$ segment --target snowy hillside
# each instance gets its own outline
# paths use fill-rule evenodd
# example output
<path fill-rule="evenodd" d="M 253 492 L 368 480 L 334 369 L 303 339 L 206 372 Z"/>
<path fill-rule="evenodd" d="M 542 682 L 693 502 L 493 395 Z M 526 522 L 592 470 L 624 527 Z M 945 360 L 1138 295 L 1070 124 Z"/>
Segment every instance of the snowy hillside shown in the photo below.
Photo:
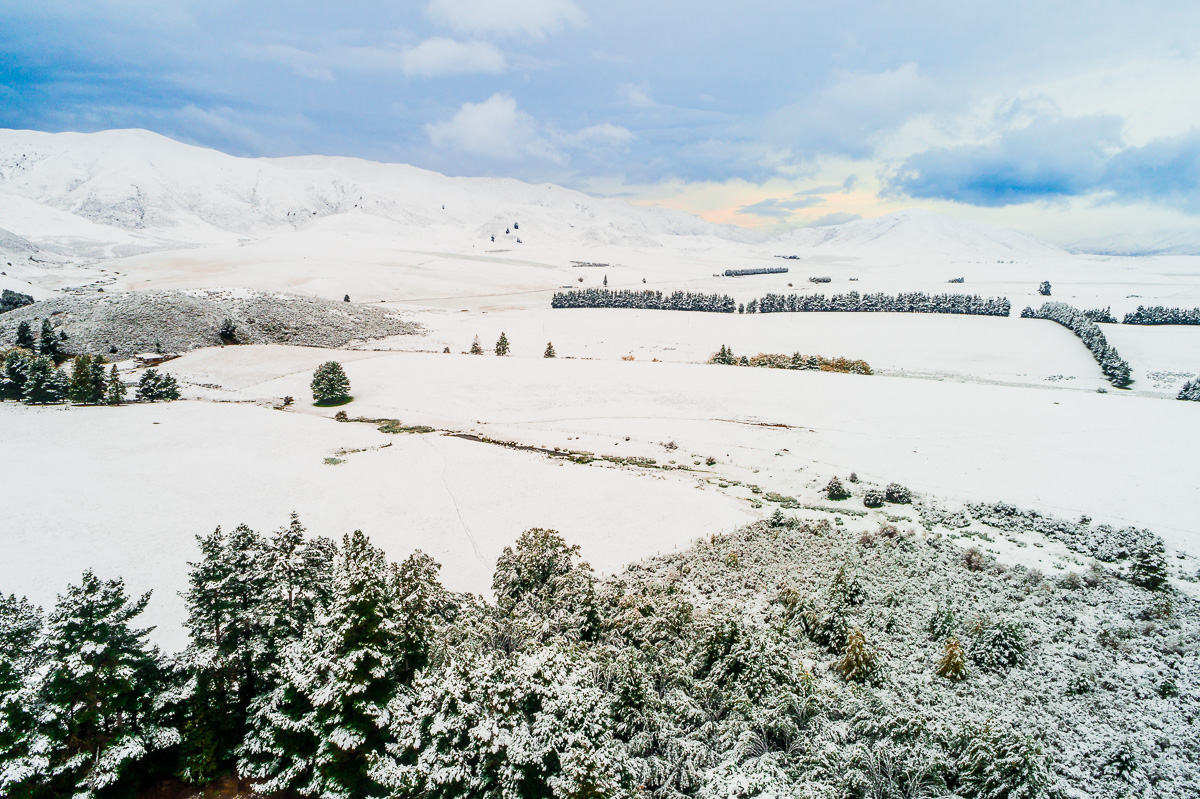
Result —
<path fill-rule="evenodd" d="M 5 226 L 13 235 L 59 253 L 102 257 L 190 245 L 225 244 L 307 226 L 314 221 L 336 215 L 369 215 L 393 222 L 417 238 L 484 241 L 523 221 L 545 240 L 599 244 L 653 245 L 655 236 L 704 236 L 744 242 L 761 241 L 766 237 L 731 226 L 714 225 L 679 211 L 635 207 L 621 200 L 599 199 L 552 185 L 534 185 L 508 179 L 453 178 L 402 164 L 382 164 L 351 158 L 314 156 L 274 159 L 247 159 L 184 144 L 144 130 L 117 130 L 88 134 L 0 130 L 0 204 Z"/>
<path fill-rule="evenodd" d="M 774 244 L 786 254 L 803 254 L 813 250 L 835 254 L 860 254 L 893 253 L 907 255 L 933 255 L 956 259 L 1021 259 L 1063 255 L 1063 250 L 1018 231 L 965 221 L 921 209 L 910 209 L 896 213 L 829 226 L 804 228 L 780 236 Z"/>

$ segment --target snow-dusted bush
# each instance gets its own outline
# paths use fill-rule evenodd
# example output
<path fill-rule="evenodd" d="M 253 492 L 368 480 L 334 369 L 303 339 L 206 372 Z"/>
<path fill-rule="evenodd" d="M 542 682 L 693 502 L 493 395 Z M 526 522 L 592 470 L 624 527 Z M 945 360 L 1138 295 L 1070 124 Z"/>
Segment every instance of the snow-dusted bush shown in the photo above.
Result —
<path fill-rule="evenodd" d="M 886 499 L 886 494 L 883 490 L 876 488 L 867 488 L 863 495 L 863 505 L 870 508 L 882 507 Z"/>
<path fill-rule="evenodd" d="M 843 500 L 850 497 L 850 492 L 844 486 L 839 478 L 835 476 L 829 481 L 824 490 L 827 498 L 833 500 Z"/>
<path fill-rule="evenodd" d="M 1097 323 L 1104 323 L 1115 324 L 1119 321 L 1111 314 L 1111 307 L 1107 307 L 1102 309 L 1082 309 L 1081 313 L 1090 320 Z"/>
<path fill-rule="evenodd" d="M 896 504 L 908 504 L 912 501 L 911 493 L 908 488 L 898 483 L 892 482 L 887 485 L 885 489 L 885 497 L 888 502 Z"/>
<path fill-rule="evenodd" d="M 980 667 L 993 671 L 1002 672 L 1014 667 L 1024 665 L 1028 660 L 1026 634 L 1020 623 L 1012 621 L 982 620 L 977 622 L 970 650 L 971 661 Z"/>
<path fill-rule="evenodd" d="M 1181 388 L 1177 396 L 1177 400 L 1194 401 L 1200 401 L 1200 378 L 1196 378 L 1185 382 Z"/>

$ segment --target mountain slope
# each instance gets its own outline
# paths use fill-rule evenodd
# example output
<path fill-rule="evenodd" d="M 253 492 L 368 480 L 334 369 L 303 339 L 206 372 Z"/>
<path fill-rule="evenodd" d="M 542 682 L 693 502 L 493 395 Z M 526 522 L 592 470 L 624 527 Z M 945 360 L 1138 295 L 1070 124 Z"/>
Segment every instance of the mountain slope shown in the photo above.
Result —
<path fill-rule="evenodd" d="M 922 209 L 909 209 L 897 213 L 830 226 L 798 229 L 779 237 L 773 244 L 788 251 L 779 254 L 817 250 L 837 254 L 867 255 L 881 253 L 937 255 L 955 259 L 1015 259 L 1061 255 L 1063 250 L 1018 231 L 960 220 Z"/>
<path fill-rule="evenodd" d="M 353 158 L 310 156 L 273 159 L 247 159 L 185 144 L 142 130 L 115 130 L 89 134 L 0 130 L 0 206 L 19 205 L 22 213 L 6 215 L 6 228 L 40 246 L 61 252 L 101 256 L 145 250 L 235 242 L 302 227 L 329 216 L 365 214 L 394 222 L 414 238 L 430 240 L 487 240 L 522 220 L 535 220 L 542 239 L 653 247 L 657 236 L 701 236 L 741 242 L 760 242 L 767 237 L 735 227 L 715 225 L 678 211 L 637 207 L 620 200 L 600 199 L 552 185 L 533 185 L 510 179 L 453 178 L 402 164 L 381 164 Z M 28 203 L 77 218 L 70 238 L 56 237 L 41 229 Z"/>

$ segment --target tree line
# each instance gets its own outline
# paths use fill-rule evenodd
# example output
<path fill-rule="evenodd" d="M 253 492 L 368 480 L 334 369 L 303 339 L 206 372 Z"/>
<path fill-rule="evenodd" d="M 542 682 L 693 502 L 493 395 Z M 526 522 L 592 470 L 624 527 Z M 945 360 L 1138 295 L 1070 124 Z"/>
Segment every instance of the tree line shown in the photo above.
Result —
<path fill-rule="evenodd" d="M 730 296 L 721 294 L 709 294 L 694 292 L 676 291 L 666 295 L 656 290 L 612 290 L 600 288 L 589 288 L 558 292 L 553 295 L 551 308 L 619 308 L 734 313 L 737 305 Z"/>
<path fill-rule="evenodd" d="M 955 294 L 930 295 L 923 292 L 914 292 L 889 295 L 881 293 L 865 294 L 853 291 L 828 297 L 821 294 L 767 294 L 757 302 L 758 313 L 798 312 L 864 312 L 931 313 L 1008 316 L 1011 309 L 1010 300 L 1001 297 L 985 298 L 977 295 Z"/>
<path fill-rule="evenodd" d="M 1047 302 L 1035 311 L 1032 307 L 1026 307 L 1021 314 L 1022 318 L 1048 319 L 1070 329 L 1085 345 L 1091 353 L 1109 382 L 1116 387 L 1123 388 L 1128 386 L 1132 381 L 1130 366 L 1108 342 L 1097 324 L 1076 308 L 1061 302 Z"/>
<path fill-rule="evenodd" d="M 109 365 L 103 356 L 78 355 L 71 362 L 70 372 L 58 367 L 54 357 L 14 347 L 0 357 L 0 400 L 13 400 L 32 405 L 58 404 L 68 402 L 91 405 L 119 405 L 127 402 L 128 388 L 115 364 Z M 141 375 L 135 387 L 134 399 L 144 402 L 171 401 L 179 399 L 180 395 L 175 377 L 154 369 L 147 369 Z"/>

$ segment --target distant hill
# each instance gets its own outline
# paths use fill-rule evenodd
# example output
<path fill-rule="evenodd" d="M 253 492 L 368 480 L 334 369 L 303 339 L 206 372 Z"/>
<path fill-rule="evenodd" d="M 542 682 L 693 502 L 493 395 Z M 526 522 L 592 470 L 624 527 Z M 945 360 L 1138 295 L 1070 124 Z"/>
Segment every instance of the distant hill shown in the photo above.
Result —
<path fill-rule="evenodd" d="M 102 257 L 186 246 L 234 243 L 299 228 L 336 216 L 381 218 L 400 235 L 428 241 L 502 241 L 506 231 L 527 241 L 654 246 L 659 236 L 709 237 L 734 242 L 763 242 L 770 237 L 734 226 L 712 224 L 680 211 L 634 206 L 622 200 L 597 198 L 549 184 L 534 185 L 510 179 L 454 178 L 410 166 L 339 157 L 241 158 L 179 142 L 144 130 L 114 130 L 88 134 L 0 130 L 0 217 L 15 236 L 42 249 L 69 255 Z"/>
<path fill-rule="evenodd" d="M 1063 250 L 1021 232 L 957 219 L 922 209 L 910 209 L 901 212 L 829 226 L 797 229 L 779 237 L 771 244 L 783 255 L 817 252 L 838 255 L 870 255 L 881 254 L 941 256 L 953 260 L 980 259 L 1019 259 L 1063 255 Z"/>

